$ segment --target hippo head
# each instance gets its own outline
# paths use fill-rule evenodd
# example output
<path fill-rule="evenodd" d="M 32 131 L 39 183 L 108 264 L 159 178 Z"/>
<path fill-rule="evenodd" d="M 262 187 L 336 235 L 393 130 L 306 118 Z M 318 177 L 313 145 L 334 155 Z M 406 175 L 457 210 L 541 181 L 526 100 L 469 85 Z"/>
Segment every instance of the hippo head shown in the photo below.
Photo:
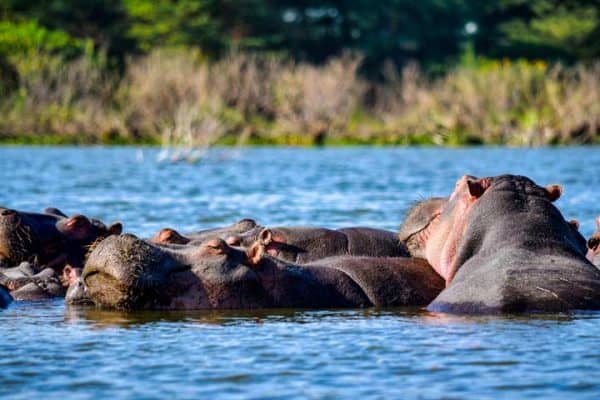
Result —
<path fill-rule="evenodd" d="M 90 244 L 96 240 L 105 238 L 111 235 L 119 235 L 122 231 L 122 223 L 116 222 L 107 227 L 102 221 L 95 219 L 90 219 L 83 215 L 78 214 L 67 218 L 63 218 L 58 220 L 56 227 L 58 230 L 67 240 L 84 244 Z"/>
<path fill-rule="evenodd" d="M 250 267 L 246 253 L 240 250 L 229 246 L 221 239 L 211 239 L 198 246 L 192 246 L 179 250 L 163 248 L 139 239 L 132 235 L 126 234 L 110 237 L 97 244 L 89 255 L 83 272 L 82 279 L 88 295 L 96 305 L 109 308 L 124 309 L 197 309 L 220 308 L 250 308 L 260 305 L 264 294 L 259 279 Z"/>
<path fill-rule="evenodd" d="M 17 265 L 24 261 L 28 261 L 37 250 L 38 240 L 36 236 L 35 231 L 26 218 L 19 212 L 15 210 L 4 208 L 0 208 L 0 265 L 9 266 Z"/>
<path fill-rule="evenodd" d="M 401 242 L 405 244 L 411 256 L 417 258 L 426 258 L 425 251 L 425 246 L 431 230 L 432 223 L 440 214 L 442 209 L 448 198 L 434 197 L 429 199 L 423 200 L 416 203 L 409 209 L 401 226 L 398 236 Z"/>
<path fill-rule="evenodd" d="M 596 218 L 597 229 L 587 242 L 587 246 L 588 250 L 587 255 L 588 260 L 598 267 L 600 267 L 600 217 Z"/>
<path fill-rule="evenodd" d="M 470 219 L 473 209 L 487 192 L 510 191 L 515 193 L 515 202 L 527 202 L 534 198 L 552 203 L 560 197 L 562 190 L 559 185 L 549 185 L 545 188 L 539 186 L 528 178 L 508 175 L 498 177 L 478 178 L 466 175 L 457 181 L 454 191 L 443 206 L 440 213 L 430 223 L 430 231 L 426 240 L 425 251 L 426 258 L 434 268 L 449 284 L 463 261 L 459 252 L 465 233 L 465 229 Z M 522 204 L 498 201 L 496 213 L 500 215 L 507 214 L 502 212 L 502 207 L 521 206 Z M 493 219 L 497 214 L 488 216 Z M 505 233 L 510 235 L 510 231 Z"/>

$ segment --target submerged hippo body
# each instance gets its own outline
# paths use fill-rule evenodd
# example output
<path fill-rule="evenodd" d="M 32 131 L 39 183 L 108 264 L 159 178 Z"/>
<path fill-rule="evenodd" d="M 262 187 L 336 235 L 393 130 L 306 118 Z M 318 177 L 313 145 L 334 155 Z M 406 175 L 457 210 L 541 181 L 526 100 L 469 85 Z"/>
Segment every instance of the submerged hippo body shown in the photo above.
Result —
<path fill-rule="evenodd" d="M 408 252 L 405 246 L 401 243 L 393 232 L 384 230 L 361 227 L 342 228 L 335 230 L 313 227 L 277 227 L 250 231 L 243 235 L 228 238 L 227 242 L 232 245 L 248 248 L 257 243 L 264 245 L 268 254 L 293 263 L 303 264 L 329 257 L 345 255 L 352 256 L 387 257 L 408 257 Z"/>
<path fill-rule="evenodd" d="M 32 261 L 41 266 L 46 266 L 61 271 L 65 265 L 70 265 L 74 268 L 82 268 L 85 254 L 89 245 L 95 241 L 110 235 L 120 233 L 122 228 L 121 223 L 115 223 L 107 227 L 100 220 L 90 219 L 82 215 L 67 217 L 58 209 L 48 209 L 43 214 L 23 212 L 0 207 L 0 265 L 4 268 L 16 266 L 25 261 Z"/>
<path fill-rule="evenodd" d="M 245 218 L 231 225 L 224 227 L 208 229 L 190 233 L 182 234 L 171 228 L 165 228 L 156 233 L 150 241 L 157 244 L 173 244 L 177 245 L 190 244 L 198 244 L 208 239 L 215 238 L 225 239 L 229 236 L 243 234 L 258 227 L 257 223 L 253 219 Z"/>
<path fill-rule="evenodd" d="M 238 248 L 229 247 L 222 239 L 211 239 L 198 246 L 175 250 L 153 245 L 128 234 L 108 238 L 97 245 L 89 255 L 82 277 L 87 294 L 97 306 L 120 309 L 202 309 L 292 307 L 313 308 L 418 305 L 426 304 L 443 288 L 443 281 L 427 263 L 404 258 L 336 257 L 302 266 L 265 255 L 265 247 L 258 245 L 252 248 L 252 255 Z"/>
<path fill-rule="evenodd" d="M 460 313 L 537 312 L 559 312 L 580 309 L 600 309 L 600 271 L 585 259 L 585 240 L 562 216 L 552 202 L 560 196 L 561 190 L 556 184 L 543 188 L 523 176 L 504 175 L 498 177 L 478 179 L 467 176 L 458 181 L 455 191 L 444 206 L 440 215 L 432 224 L 426 245 L 427 260 L 447 281 L 447 287 L 429 306 L 429 310 Z"/>

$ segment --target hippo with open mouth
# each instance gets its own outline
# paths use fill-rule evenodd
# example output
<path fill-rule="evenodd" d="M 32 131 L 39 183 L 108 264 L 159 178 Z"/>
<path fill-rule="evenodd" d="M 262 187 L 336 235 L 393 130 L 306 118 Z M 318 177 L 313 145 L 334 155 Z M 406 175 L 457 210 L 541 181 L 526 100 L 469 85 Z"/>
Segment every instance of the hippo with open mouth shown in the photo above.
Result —
<path fill-rule="evenodd" d="M 552 202 L 560 197 L 562 190 L 559 185 L 539 186 L 524 176 L 503 175 L 479 179 L 471 176 L 464 176 L 457 183 L 454 191 L 437 216 L 427 226 L 422 243 L 427 260 L 446 281 L 446 288 L 429 306 L 429 310 L 459 313 L 543 312 L 558 312 L 581 309 L 600 309 L 600 271 L 586 259 L 586 242 L 573 224 L 566 221 Z"/>
<path fill-rule="evenodd" d="M 406 258 L 360 257 L 335 257 L 305 265 L 293 264 L 270 256 L 263 244 L 257 243 L 247 250 L 229 246 L 223 239 L 211 239 L 199 245 L 175 249 L 155 245 L 126 234 L 108 238 L 97 244 L 87 259 L 82 278 L 86 294 L 97 306 L 118 309 L 213 309 L 289 307 L 315 308 L 426 305 L 443 289 L 443 281 L 425 261 Z"/>

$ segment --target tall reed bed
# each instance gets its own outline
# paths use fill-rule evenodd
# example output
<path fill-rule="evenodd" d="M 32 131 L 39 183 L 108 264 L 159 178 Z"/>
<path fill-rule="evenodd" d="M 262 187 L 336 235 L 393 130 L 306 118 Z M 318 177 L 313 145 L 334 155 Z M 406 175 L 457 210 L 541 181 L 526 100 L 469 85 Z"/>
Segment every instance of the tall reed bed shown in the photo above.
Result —
<path fill-rule="evenodd" d="M 597 142 L 600 131 L 600 64 L 568 66 L 524 61 L 479 61 L 468 66 L 457 66 L 442 76 L 430 77 L 414 63 L 399 70 L 392 65 L 384 67 L 383 79 L 376 83 L 367 81 L 358 74 L 361 56 L 349 54 L 334 58 L 319 66 L 245 54 L 236 54 L 211 64 L 197 51 L 162 49 L 128 62 L 123 74 L 109 73 L 103 62 L 87 57 L 67 62 L 58 58 L 39 54 L 15 63 L 19 79 L 15 88 L 4 92 L 0 101 L 0 138 L 40 138 L 58 136 L 74 142 L 146 141 L 204 148 L 217 142 L 228 143 L 246 142 L 280 144 L 361 143 L 495 144 L 530 145 Z"/>

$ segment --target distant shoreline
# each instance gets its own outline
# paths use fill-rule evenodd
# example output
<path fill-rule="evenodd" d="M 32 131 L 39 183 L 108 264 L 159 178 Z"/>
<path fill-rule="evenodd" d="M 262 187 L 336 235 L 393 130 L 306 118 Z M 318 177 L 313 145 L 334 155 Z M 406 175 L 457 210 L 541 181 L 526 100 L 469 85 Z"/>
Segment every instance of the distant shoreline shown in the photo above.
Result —
<path fill-rule="evenodd" d="M 594 141 L 579 142 L 575 140 L 563 142 L 534 143 L 530 144 L 524 143 L 520 144 L 510 143 L 488 143 L 470 136 L 462 140 L 456 136 L 447 142 L 437 143 L 427 137 L 420 135 L 397 137 L 393 140 L 386 140 L 386 138 L 371 138 L 367 139 L 347 137 L 339 138 L 325 138 L 317 142 L 305 136 L 287 136 L 263 138 L 262 137 L 250 138 L 242 142 L 235 137 L 225 137 L 215 142 L 211 147 L 304 147 L 308 148 L 329 147 L 349 147 L 362 146 L 385 147 L 442 147 L 440 148 L 503 146 L 515 148 L 545 147 L 582 146 L 600 145 L 600 137 Z M 159 147 L 163 146 L 159 138 L 128 138 L 118 137 L 101 139 L 97 137 L 62 135 L 48 134 L 50 135 L 28 135 L 0 137 L 0 146 L 4 147 L 11 146 L 79 146 L 83 147 L 100 146 L 138 146 Z M 179 147 L 176 143 L 167 147 Z M 184 145 L 180 147 L 191 147 Z"/>

